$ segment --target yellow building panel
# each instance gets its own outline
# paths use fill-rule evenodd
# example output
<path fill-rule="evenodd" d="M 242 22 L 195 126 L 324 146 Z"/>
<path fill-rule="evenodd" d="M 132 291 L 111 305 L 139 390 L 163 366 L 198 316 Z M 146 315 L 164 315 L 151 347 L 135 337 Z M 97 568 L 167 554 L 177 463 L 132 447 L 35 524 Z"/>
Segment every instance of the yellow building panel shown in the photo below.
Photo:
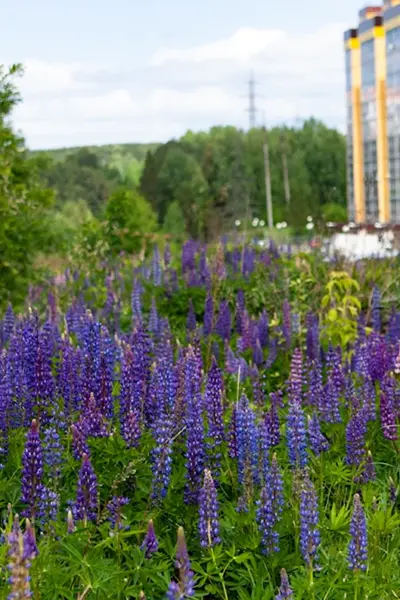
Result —
<path fill-rule="evenodd" d="M 383 27 L 374 27 L 375 47 L 375 70 L 376 86 L 377 120 L 377 161 L 379 217 L 380 222 L 385 223 L 390 222 L 390 212 L 389 189 L 388 175 L 389 171 L 388 157 L 387 117 L 386 78 L 386 42 L 385 37 L 382 33 Z"/>
<path fill-rule="evenodd" d="M 356 223 L 363 223 L 365 220 L 365 198 L 364 175 L 364 154 L 363 145 L 362 122 L 361 85 L 362 85 L 361 68 L 361 52 L 359 40 L 351 50 L 351 72 L 352 88 L 351 92 L 352 98 L 353 147 L 353 178 L 354 196 L 355 218 Z"/>

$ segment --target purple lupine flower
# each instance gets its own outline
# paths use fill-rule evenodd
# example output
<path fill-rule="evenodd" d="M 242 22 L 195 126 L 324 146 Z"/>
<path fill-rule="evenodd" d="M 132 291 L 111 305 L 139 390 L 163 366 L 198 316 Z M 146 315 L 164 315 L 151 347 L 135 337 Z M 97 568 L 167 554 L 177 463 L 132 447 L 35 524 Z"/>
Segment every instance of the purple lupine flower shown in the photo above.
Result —
<path fill-rule="evenodd" d="M 186 323 L 186 327 L 189 332 L 191 332 L 195 330 L 197 326 L 196 320 L 196 316 L 193 305 L 192 299 L 190 299 L 189 302 L 189 307 L 187 319 Z"/>
<path fill-rule="evenodd" d="M 221 454 L 221 445 L 224 440 L 223 405 L 223 401 L 224 387 L 222 373 L 216 361 L 213 357 L 211 368 L 208 374 L 205 392 L 204 401 L 208 426 L 208 436 L 211 440 L 209 447 L 214 472 L 218 478 L 219 473 Z"/>
<path fill-rule="evenodd" d="M 303 409 L 298 401 L 292 401 L 289 405 L 286 427 L 286 434 L 289 460 L 292 468 L 294 469 L 307 467 L 306 466 L 308 462 L 307 447 L 307 438 L 306 421 Z"/>
<path fill-rule="evenodd" d="M 338 391 L 333 378 L 332 373 L 329 373 L 327 381 L 325 386 L 323 395 L 322 400 L 322 406 L 320 407 L 321 417 L 322 420 L 329 423 L 341 423 L 340 407 Z"/>
<path fill-rule="evenodd" d="M 4 349 L 0 354 L 0 470 L 3 469 L 8 456 L 9 440 L 9 415 L 12 398 L 11 386 L 9 384 L 7 369 L 7 355 Z"/>
<path fill-rule="evenodd" d="M 199 526 L 200 542 L 201 546 L 210 548 L 219 543 L 220 543 L 219 508 L 217 493 L 210 469 L 205 469 L 204 476 L 204 483 L 199 495 Z"/>
<path fill-rule="evenodd" d="M 348 556 L 349 568 L 354 571 L 365 571 L 367 567 L 368 555 L 368 544 L 366 518 L 359 494 L 355 494 L 353 512 L 350 525 L 350 531 L 351 539 L 348 548 Z"/>
<path fill-rule="evenodd" d="M 178 583 L 171 581 L 167 594 L 168 600 L 182 600 L 186 597 L 192 597 L 194 594 L 194 575 L 192 571 L 183 528 L 179 526 L 178 531 L 178 537 L 176 555 L 175 566 L 179 571 L 179 581 Z"/>
<path fill-rule="evenodd" d="M 152 268 L 153 284 L 156 286 L 162 286 L 162 272 L 160 258 L 160 254 L 159 249 L 156 243 L 153 249 L 152 264 Z"/>
<path fill-rule="evenodd" d="M 309 312 L 306 317 L 306 325 L 307 329 L 306 338 L 306 354 L 309 359 L 313 361 L 317 361 L 319 356 L 319 327 L 318 316 L 311 312 Z"/>
<path fill-rule="evenodd" d="M 28 518 L 26 522 L 26 529 L 23 535 L 19 525 L 18 517 L 16 515 L 12 530 L 8 537 L 8 543 L 9 547 L 8 556 L 8 568 L 10 572 L 9 582 L 11 586 L 11 592 L 8 597 L 11 600 L 25 600 L 32 597 L 32 593 L 30 589 L 30 569 L 32 560 L 37 556 L 38 552 L 34 532 Z"/>
<path fill-rule="evenodd" d="M 312 416 L 313 417 L 308 416 L 308 432 L 310 447 L 314 454 L 318 456 L 323 452 L 328 451 L 330 446 L 328 441 L 321 431 L 320 423 L 318 416 L 315 411 Z"/>
<path fill-rule="evenodd" d="M 271 445 L 272 446 L 277 446 L 280 442 L 280 422 L 277 407 L 278 409 L 278 405 L 274 397 L 276 393 L 271 393 L 271 405 L 270 409 L 266 412 L 264 423 L 267 430 Z"/>
<path fill-rule="evenodd" d="M 289 302 L 287 299 L 285 299 L 282 306 L 283 317 L 282 326 L 282 331 L 285 342 L 286 348 L 290 348 L 291 342 L 291 310 Z"/>
<path fill-rule="evenodd" d="M 236 330 L 239 335 L 242 335 L 242 326 L 243 314 L 245 310 L 245 298 L 243 290 L 239 289 L 237 293 L 236 302 Z"/>
<path fill-rule="evenodd" d="M 87 436 L 98 437 L 108 437 L 110 433 L 108 424 L 101 409 L 97 404 L 93 393 L 91 393 L 88 399 L 85 403 L 84 410 L 81 415 L 80 420 L 81 421 L 83 430 L 85 431 Z"/>
<path fill-rule="evenodd" d="M 373 289 L 371 301 L 371 321 L 372 327 L 378 334 L 381 330 L 381 294 L 379 288 L 375 285 Z"/>
<path fill-rule="evenodd" d="M 72 441 L 72 445 L 73 455 L 76 460 L 81 460 L 85 454 L 89 456 L 91 452 L 87 443 L 87 432 L 85 427 L 85 423 L 80 420 L 80 421 L 71 425 Z"/>
<path fill-rule="evenodd" d="M 43 483 L 43 451 L 40 439 L 37 421 L 33 419 L 30 430 L 27 432 L 26 441 L 22 457 L 21 490 L 21 502 L 28 506 L 23 512 L 24 516 L 28 516 L 32 518 L 36 516 L 40 516 L 40 503 L 44 488 Z"/>
<path fill-rule="evenodd" d="M 314 486 L 307 473 L 302 483 L 300 495 L 300 546 L 302 555 L 307 565 L 312 566 L 315 560 L 318 560 L 318 549 L 320 542 L 320 533 L 318 527 L 319 519 L 317 497 Z"/>
<path fill-rule="evenodd" d="M 306 394 L 306 402 L 311 406 L 317 407 L 320 412 L 322 412 L 324 405 L 324 390 L 321 363 L 319 359 L 312 360 L 312 362 L 310 367 L 308 371 L 308 384 Z"/>
<path fill-rule="evenodd" d="M 269 321 L 268 316 L 265 310 L 264 310 L 261 315 L 258 321 L 257 330 L 258 336 L 257 336 L 260 342 L 262 348 L 268 348 L 269 332 Z"/>
<path fill-rule="evenodd" d="M 201 479 L 204 467 L 205 457 L 205 447 L 203 413 L 203 405 L 201 393 L 186 396 L 187 407 L 186 416 L 187 446 L 186 444 L 186 467 L 187 471 L 186 475 L 187 481 L 185 488 L 185 501 L 188 503 L 197 503 L 201 485 Z"/>
<path fill-rule="evenodd" d="M 346 427 L 346 462 L 350 465 L 358 466 L 362 463 L 366 456 L 365 441 L 367 430 L 367 423 L 364 411 L 360 410 L 352 415 Z"/>
<path fill-rule="evenodd" d="M 4 346 L 9 340 L 13 332 L 15 324 L 15 316 L 12 307 L 11 303 L 9 303 L 5 312 L 2 325 L 2 336 Z"/>
<path fill-rule="evenodd" d="M 140 441 L 141 436 L 140 417 L 136 409 L 130 409 L 129 412 L 124 415 L 123 422 L 121 422 L 121 434 L 126 444 L 127 448 L 134 448 L 138 446 Z"/>
<path fill-rule="evenodd" d="M 258 337 L 253 345 L 253 356 L 252 354 L 253 361 L 255 365 L 260 366 L 264 363 L 264 360 L 263 351 L 259 340 Z"/>
<path fill-rule="evenodd" d="M 203 332 L 204 336 L 210 336 L 213 330 L 214 312 L 214 306 L 213 299 L 211 295 L 207 295 L 205 303 L 204 315 L 203 320 Z"/>
<path fill-rule="evenodd" d="M 139 280 L 135 280 L 133 284 L 132 294 L 131 297 L 132 317 L 133 327 L 142 322 L 142 302 L 143 286 Z"/>
<path fill-rule="evenodd" d="M 293 591 L 290 587 L 288 577 L 285 569 L 281 569 L 281 585 L 279 589 L 279 593 L 276 595 L 275 600 L 293 600 Z"/>
<path fill-rule="evenodd" d="M 88 520 L 91 521 L 95 521 L 97 517 L 98 505 L 97 478 L 88 456 L 84 454 L 78 478 L 76 500 L 73 511 L 75 519 L 83 521 L 85 526 Z"/>
<path fill-rule="evenodd" d="M 283 505 L 283 484 L 275 453 L 265 481 L 265 486 L 262 488 L 260 498 L 257 502 L 257 511 L 256 516 L 259 530 L 262 535 L 262 540 L 261 544 L 263 553 L 270 554 L 279 551 L 279 535 L 276 530 L 276 526 L 279 520 Z"/>
<path fill-rule="evenodd" d="M 141 546 L 141 550 L 145 551 L 145 558 L 150 559 L 153 553 L 157 552 L 159 546 L 157 538 L 155 532 L 153 521 L 151 518 L 148 523 L 148 526 L 146 534 L 144 538 Z"/>
<path fill-rule="evenodd" d="M 302 400 L 303 374 L 303 365 L 302 356 L 300 348 L 296 348 L 293 353 L 292 358 L 291 365 L 289 382 L 288 387 L 289 403 L 298 402 L 301 406 Z"/>
<path fill-rule="evenodd" d="M 172 467 L 172 451 L 173 425 L 170 418 L 166 415 L 161 413 L 154 424 L 152 429 L 153 437 L 155 441 L 155 446 L 151 452 L 151 457 L 153 477 L 152 484 L 152 499 L 158 503 L 167 495 L 170 479 Z"/>
<path fill-rule="evenodd" d="M 53 480 L 60 476 L 60 469 L 62 462 L 62 453 L 63 449 L 59 434 L 55 426 L 51 425 L 44 430 L 43 451 L 44 462 L 47 472 Z"/>
<path fill-rule="evenodd" d="M 256 366 L 251 369 L 251 377 L 254 403 L 261 409 L 265 408 L 264 407 L 265 401 L 265 395 L 264 393 L 262 377 L 259 372 Z"/>
<path fill-rule="evenodd" d="M 248 506 L 253 494 L 254 484 L 258 483 L 259 479 L 258 463 L 259 461 L 259 432 L 256 423 L 255 413 L 249 405 L 247 397 L 243 393 L 236 409 L 236 435 L 237 449 L 238 471 L 238 481 L 242 485 L 243 491 L 242 497 L 239 501 L 239 506 L 244 510 L 248 510 Z"/>
<path fill-rule="evenodd" d="M 119 496 L 113 496 L 111 500 L 107 505 L 107 510 L 108 516 L 107 518 L 110 523 L 113 530 L 120 531 L 127 528 L 122 524 L 122 508 L 129 503 L 129 499 L 125 497 Z"/>
<path fill-rule="evenodd" d="M 222 300 L 220 304 L 217 318 L 216 322 L 215 329 L 216 334 L 220 336 L 224 340 L 230 340 L 231 334 L 231 315 L 228 301 Z"/>
<path fill-rule="evenodd" d="M 354 480 L 363 484 L 366 484 L 376 479 L 376 474 L 375 467 L 371 451 L 368 451 L 364 464 L 362 466 L 362 472 L 360 476 Z"/>
<path fill-rule="evenodd" d="M 232 410 L 231 420 L 229 425 L 228 436 L 228 453 L 230 458 L 235 459 L 238 457 L 237 436 L 237 405 L 235 404 Z"/>
<path fill-rule="evenodd" d="M 393 378 L 388 373 L 384 379 L 381 386 L 380 405 L 380 415 L 382 431 L 385 438 L 391 440 L 398 440 L 395 405 L 394 384 Z"/>
<path fill-rule="evenodd" d="M 368 371 L 372 381 L 381 381 L 390 366 L 390 359 L 386 342 L 384 337 L 376 332 L 372 332 L 367 339 L 367 349 Z"/>
<path fill-rule="evenodd" d="M 152 300 L 149 314 L 148 323 L 148 329 L 154 338 L 158 339 L 160 332 L 160 320 L 158 312 L 155 298 L 153 296 Z"/>
<path fill-rule="evenodd" d="M 39 511 L 40 516 L 38 521 L 43 529 L 49 529 L 54 531 L 54 523 L 56 522 L 59 510 L 60 504 L 60 497 L 58 493 L 51 489 L 43 485 L 43 488 L 39 504 Z"/>

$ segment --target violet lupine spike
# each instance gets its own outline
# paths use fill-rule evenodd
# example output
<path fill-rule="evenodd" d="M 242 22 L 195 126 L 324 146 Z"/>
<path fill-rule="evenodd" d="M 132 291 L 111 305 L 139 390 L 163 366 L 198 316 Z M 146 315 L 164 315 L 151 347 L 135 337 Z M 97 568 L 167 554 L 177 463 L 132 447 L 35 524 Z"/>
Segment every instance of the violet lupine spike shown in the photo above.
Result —
<path fill-rule="evenodd" d="M 320 454 L 329 450 L 330 445 L 328 441 L 321 431 L 320 423 L 318 416 L 315 411 L 312 416 L 313 417 L 308 416 L 308 432 L 310 447 L 313 452 L 316 456 L 320 456 Z"/>
<path fill-rule="evenodd" d="M 259 424 L 259 430 L 260 452 L 260 462 L 262 477 L 262 481 L 265 482 L 267 478 L 269 472 L 270 464 L 270 452 L 272 445 L 270 433 L 265 421 Z"/>
<path fill-rule="evenodd" d="M 189 302 L 189 308 L 187 317 L 186 326 L 188 332 L 192 332 L 195 331 L 196 327 L 197 327 L 196 316 L 193 305 L 192 299 L 190 299 Z"/>
<path fill-rule="evenodd" d="M 120 531 L 126 529 L 123 523 L 122 508 L 129 503 L 129 499 L 125 497 L 119 496 L 113 496 L 111 500 L 107 505 L 107 510 L 108 516 L 107 518 L 110 523 L 113 530 Z"/>
<path fill-rule="evenodd" d="M 4 349 L 0 354 L 0 470 L 3 469 L 7 460 L 9 444 L 9 415 L 12 399 L 12 394 L 7 375 L 7 355 Z"/>
<path fill-rule="evenodd" d="M 382 431 L 385 438 L 394 441 L 398 439 L 395 404 L 394 385 L 394 379 L 388 374 L 387 374 L 382 382 L 380 398 L 380 415 Z"/>
<path fill-rule="evenodd" d="M 275 600 L 294 600 L 293 591 L 290 587 L 289 582 L 289 580 L 285 569 L 281 569 L 281 585 L 279 589 L 279 591 L 275 598 Z"/>
<path fill-rule="evenodd" d="M 36 420 L 33 420 L 26 437 L 26 441 L 22 457 L 21 490 L 21 502 L 27 506 L 23 513 L 26 517 L 34 518 L 40 516 L 40 504 L 44 488 L 43 483 L 43 451 L 39 435 L 38 424 Z"/>
<path fill-rule="evenodd" d="M 141 323 L 143 318 L 142 313 L 142 302 L 143 286 L 139 280 L 135 280 L 133 284 L 133 288 L 131 297 L 132 317 L 133 326 L 137 326 L 140 322 Z"/>
<path fill-rule="evenodd" d="M 162 286 L 162 273 L 159 248 L 156 243 L 153 250 L 152 263 L 152 272 L 153 284 L 156 286 Z"/>
<path fill-rule="evenodd" d="M 216 488 L 210 470 L 206 469 L 204 473 L 204 483 L 199 495 L 199 527 L 200 543 L 202 547 L 212 548 L 212 547 L 220 542 L 219 506 Z"/>
<path fill-rule="evenodd" d="M 228 301 L 224 300 L 220 303 L 215 329 L 216 334 L 220 336 L 224 340 L 230 340 L 231 334 L 231 316 Z"/>
<path fill-rule="evenodd" d="M 215 477 L 219 478 L 219 473 L 221 458 L 221 445 L 225 438 L 223 416 L 223 403 L 224 387 L 222 373 L 217 364 L 214 358 L 208 374 L 204 398 L 204 402 L 208 427 L 207 437 L 210 438 L 209 451 L 209 456 Z"/>
<path fill-rule="evenodd" d="M 283 314 L 282 329 L 283 335 L 285 342 L 286 348 L 290 348 L 292 331 L 291 330 L 291 310 L 289 302 L 286 298 L 283 303 L 282 310 Z"/>
<path fill-rule="evenodd" d="M 254 487 L 259 481 L 260 476 L 258 468 L 259 458 L 259 432 L 256 423 L 255 413 L 249 405 L 247 397 L 243 394 L 237 406 L 236 413 L 236 432 L 237 448 L 238 470 L 238 480 L 242 487 L 242 495 L 239 501 L 238 509 L 247 511 L 252 497 Z"/>
<path fill-rule="evenodd" d="M 319 520 L 318 505 L 316 492 L 313 484 L 307 473 L 302 483 L 300 495 L 300 547 L 303 558 L 309 567 L 316 566 L 316 561 L 318 561 L 318 548 L 320 543 Z"/>
<path fill-rule="evenodd" d="M 243 290 L 239 289 L 237 293 L 236 302 L 236 330 L 239 335 L 242 335 L 242 326 L 243 314 L 245 310 L 245 298 Z"/>
<path fill-rule="evenodd" d="M 26 522 L 26 529 L 23 535 L 19 525 L 18 517 L 16 515 L 12 530 L 8 537 L 8 568 L 10 572 L 9 583 L 11 586 L 11 592 L 8 597 L 9 600 L 26 600 L 32 597 L 32 593 L 30 587 L 30 569 L 32 560 L 38 555 L 38 551 L 33 530 L 28 518 Z"/>
<path fill-rule="evenodd" d="M 286 425 L 286 435 L 289 459 L 292 469 L 301 469 L 305 468 L 308 462 L 307 445 L 307 435 L 305 414 L 299 402 L 297 401 L 293 401 L 289 404 L 289 408 Z"/>
<path fill-rule="evenodd" d="M 356 466 L 356 467 L 360 466 L 365 459 L 366 454 L 365 443 L 365 439 L 367 431 L 367 421 L 364 412 L 361 410 L 351 416 L 346 428 L 346 460 L 347 464 Z"/>
<path fill-rule="evenodd" d="M 97 478 L 88 456 L 84 454 L 78 478 L 76 500 L 73 509 L 74 519 L 82 521 L 86 525 L 87 521 L 94 521 L 97 519 L 98 507 L 98 489 Z"/>
<path fill-rule="evenodd" d="M 303 365 L 302 354 L 300 348 L 296 348 L 293 353 L 292 358 L 291 365 L 289 382 L 288 387 L 289 403 L 296 402 L 302 404 L 303 373 Z"/>
<path fill-rule="evenodd" d="M 263 409 L 265 404 L 265 396 L 263 386 L 262 378 L 258 371 L 257 367 L 254 367 L 251 372 L 251 376 L 254 402 L 260 409 Z"/>
<path fill-rule="evenodd" d="M 353 514 L 351 518 L 350 527 L 350 532 L 351 538 L 348 549 L 348 558 L 349 568 L 354 571 L 364 571 L 367 569 L 368 553 L 368 543 L 366 519 L 359 493 L 354 496 Z"/>
<path fill-rule="evenodd" d="M 87 441 L 87 433 L 85 425 L 81 420 L 76 423 L 71 425 L 72 441 L 72 447 L 73 457 L 77 460 L 81 460 L 85 454 L 86 455 L 90 456 L 90 450 Z"/>
<path fill-rule="evenodd" d="M 265 310 L 264 310 L 259 318 L 257 327 L 258 331 L 258 338 L 260 342 L 262 348 L 264 349 L 268 347 L 269 333 L 269 321 L 268 316 Z"/>
<path fill-rule="evenodd" d="M 321 418 L 322 420 L 329 423 L 341 423 L 340 405 L 338 391 L 331 373 L 329 373 L 327 381 L 324 389 L 323 398 L 323 403 L 321 407 L 320 406 Z"/>
<path fill-rule="evenodd" d="M 375 385 L 372 381 L 369 376 L 368 376 L 363 379 L 361 386 L 362 400 L 362 408 L 368 421 L 375 421 L 376 419 L 377 408 L 376 405 L 376 390 Z"/>
<path fill-rule="evenodd" d="M 264 359 L 263 352 L 259 339 L 257 338 L 254 345 L 253 346 L 253 353 L 252 357 L 253 361 L 254 364 L 259 367 L 264 363 Z"/>
<path fill-rule="evenodd" d="M 173 425 L 168 415 L 163 414 L 159 414 L 157 419 L 153 426 L 152 431 L 155 442 L 155 446 L 151 452 L 151 457 L 153 477 L 152 484 L 152 499 L 156 502 L 160 502 L 167 494 L 170 481 L 172 466 L 172 455 Z"/>
<path fill-rule="evenodd" d="M 375 331 L 367 339 L 367 349 L 368 371 L 372 381 L 381 381 L 390 366 L 390 358 L 385 338 Z"/>
<path fill-rule="evenodd" d="M 368 451 L 366 458 L 362 466 L 362 472 L 359 477 L 355 478 L 355 481 L 364 484 L 366 484 L 372 481 L 375 481 L 376 477 L 375 465 L 373 460 L 372 453 Z"/>
<path fill-rule="evenodd" d="M 274 454 L 265 480 L 265 484 L 261 491 L 260 499 L 257 502 L 257 511 L 256 516 L 259 530 L 262 535 L 262 551 L 266 554 L 270 554 L 279 551 L 279 536 L 276 527 L 283 509 L 283 483 L 278 464 L 277 465 L 276 454 Z"/>
<path fill-rule="evenodd" d="M 82 427 L 87 436 L 96 437 L 107 437 L 110 435 L 109 426 L 100 407 L 96 403 L 93 393 L 91 393 L 87 402 L 85 402 L 84 410 L 81 415 L 80 420 L 82 423 Z"/>
<path fill-rule="evenodd" d="M 147 531 L 142 543 L 141 548 L 145 553 L 146 559 L 150 559 L 153 554 L 158 551 L 159 544 L 155 533 L 154 524 L 151 518 L 148 523 Z"/>
<path fill-rule="evenodd" d="M 49 425 L 44 431 L 43 450 L 44 463 L 47 471 L 53 483 L 55 484 L 60 475 L 61 467 L 63 460 L 62 456 L 63 448 L 59 433 L 54 425 Z"/>
<path fill-rule="evenodd" d="M 200 393 L 187 397 L 186 402 L 187 409 L 186 414 L 186 426 L 187 436 L 186 451 L 185 455 L 186 459 L 187 479 L 184 496 L 187 503 L 197 503 L 201 486 L 201 481 L 205 460 L 205 439 L 203 418 L 202 399 Z"/>
<path fill-rule="evenodd" d="M 178 583 L 171 581 L 167 594 L 168 600 L 180 600 L 186 597 L 192 597 L 194 594 L 194 586 L 195 584 L 193 571 L 191 569 L 191 565 L 186 543 L 183 527 L 178 527 L 178 535 L 176 555 L 175 566 L 179 573 L 179 579 Z"/>
<path fill-rule="evenodd" d="M 134 448 L 138 446 L 140 441 L 141 435 L 141 431 L 140 416 L 136 409 L 130 409 L 129 412 L 124 414 L 123 420 L 121 420 L 121 434 L 126 444 L 127 448 Z"/>
<path fill-rule="evenodd" d="M 233 407 L 232 412 L 231 419 L 228 432 L 228 451 L 229 457 L 233 459 L 237 459 L 238 455 L 237 438 L 237 407 L 236 403 Z"/>
<path fill-rule="evenodd" d="M 277 446 L 280 442 L 281 437 L 280 432 L 280 421 L 276 403 L 272 400 L 270 409 L 267 412 L 265 416 L 265 426 L 268 431 L 269 439 L 270 437 L 271 446 Z"/>
<path fill-rule="evenodd" d="M 15 324 L 16 319 L 10 302 L 7 307 L 6 311 L 4 315 L 2 329 L 3 344 L 5 345 L 9 341 L 14 330 Z"/>
<path fill-rule="evenodd" d="M 306 338 L 306 354 L 308 358 L 313 361 L 317 361 L 319 358 L 319 325 L 318 316 L 311 312 L 309 312 L 306 317 L 306 325 L 307 329 Z"/>
<path fill-rule="evenodd" d="M 67 515 L 67 533 L 70 534 L 74 533 L 76 529 L 72 512 L 69 508 Z"/>
<path fill-rule="evenodd" d="M 148 329 L 149 331 L 155 339 L 158 339 L 160 335 L 160 321 L 155 298 L 153 296 L 152 300 L 151 305 L 148 322 Z"/>
<path fill-rule="evenodd" d="M 320 361 L 317 359 L 312 361 L 311 365 L 308 371 L 308 384 L 306 394 L 306 401 L 308 405 L 318 408 L 318 410 L 322 411 L 324 406 L 324 391 L 322 371 L 321 365 Z"/>

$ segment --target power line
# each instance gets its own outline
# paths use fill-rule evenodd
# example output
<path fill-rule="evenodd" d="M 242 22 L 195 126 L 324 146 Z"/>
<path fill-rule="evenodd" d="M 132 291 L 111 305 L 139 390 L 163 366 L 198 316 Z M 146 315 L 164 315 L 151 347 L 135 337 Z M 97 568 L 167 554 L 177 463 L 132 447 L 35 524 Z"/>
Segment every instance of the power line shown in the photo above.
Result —
<path fill-rule="evenodd" d="M 249 80 L 248 85 L 248 96 L 249 104 L 247 110 L 249 114 L 249 128 L 251 129 L 256 126 L 256 117 L 257 113 L 256 102 L 256 94 L 255 87 L 257 82 L 255 80 L 253 71 L 251 71 Z"/>

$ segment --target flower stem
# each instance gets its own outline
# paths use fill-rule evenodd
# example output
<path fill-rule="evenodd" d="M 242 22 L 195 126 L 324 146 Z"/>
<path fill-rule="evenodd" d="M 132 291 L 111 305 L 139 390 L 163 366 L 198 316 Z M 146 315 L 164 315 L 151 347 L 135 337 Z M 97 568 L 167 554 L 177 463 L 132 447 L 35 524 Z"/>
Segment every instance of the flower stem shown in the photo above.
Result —
<path fill-rule="evenodd" d="M 225 583 L 223 575 L 219 568 L 218 568 L 216 560 L 213 549 L 214 548 L 210 547 L 210 551 L 214 566 L 218 572 L 219 578 L 220 579 L 223 590 L 223 594 L 224 600 L 229 600 Z"/>

